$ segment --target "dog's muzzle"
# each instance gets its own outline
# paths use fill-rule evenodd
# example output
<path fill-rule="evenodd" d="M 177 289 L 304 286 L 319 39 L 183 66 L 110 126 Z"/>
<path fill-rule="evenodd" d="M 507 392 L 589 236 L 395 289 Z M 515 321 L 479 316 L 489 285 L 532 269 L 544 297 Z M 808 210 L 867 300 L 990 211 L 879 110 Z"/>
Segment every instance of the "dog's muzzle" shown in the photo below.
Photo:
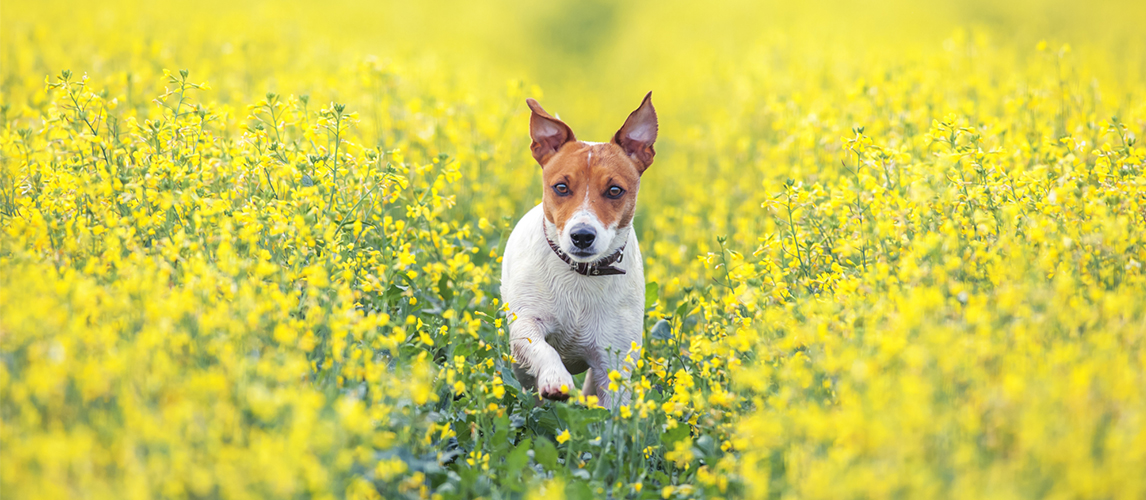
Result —
<path fill-rule="evenodd" d="M 586 224 L 581 224 L 572 228 L 570 235 L 573 243 L 576 248 L 584 251 L 573 250 L 572 253 L 580 255 L 581 254 L 588 255 L 593 244 L 596 239 L 596 231 L 590 226 Z"/>

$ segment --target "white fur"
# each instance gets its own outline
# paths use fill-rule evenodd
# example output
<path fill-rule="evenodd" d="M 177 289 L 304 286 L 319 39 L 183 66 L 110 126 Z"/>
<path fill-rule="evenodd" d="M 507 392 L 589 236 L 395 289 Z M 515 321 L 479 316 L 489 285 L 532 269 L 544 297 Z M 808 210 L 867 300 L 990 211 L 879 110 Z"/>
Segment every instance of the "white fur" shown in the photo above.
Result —
<path fill-rule="evenodd" d="M 570 248 L 568 235 L 556 235 L 556 227 L 544 219 L 543 206 L 537 205 L 521 219 L 509 237 L 503 260 L 501 294 L 510 311 L 509 335 L 512 352 L 517 362 L 514 367 L 518 379 L 525 388 L 536 388 L 541 396 L 558 398 L 561 394 L 561 385 L 567 386 L 566 396 L 574 390 L 572 374 L 592 368 L 584 383 L 584 393 L 598 395 L 601 405 L 608 407 L 629 402 L 629 393 L 616 395 L 607 390 L 609 372 L 617 369 L 627 380 L 636 357 L 629 352 L 633 343 L 642 344 L 644 293 L 643 264 L 636 236 L 630 227 L 610 228 L 608 237 L 599 229 L 598 238 L 606 248 L 592 260 L 598 260 L 626 244 L 623 261 L 613 265 L 626 271 L 624 275 L 588 276 L 578 274 L 557 256 L 548 245 L 543 229 L 563 248 Z"/>
<path fill-rule="evenodd" d="M 587 190 L 584 204 L 569 219 L 566 223 L 565 228 L 554 240 L 565 253 L 575 262 L 596 262 L 611 254 L 625 244 L 625 238 L 618 238 L 619 233 L 616 223 L 606 227 L 590 209 L 589 194 Z M 582 225 L 586 225 L 592 228 L 596 236 L 592 244 L 587 249 L 576 249 L 573 243 L 572 236 L 573 229 Z M 546 220 L 546 229 L 550 235 L 557 234 L 556 226 Z M 590 253 L 582 256 L 573 253 L 574 249 Z M 628 236 L 629 231 L 626 227 L 623 236 Z"/>

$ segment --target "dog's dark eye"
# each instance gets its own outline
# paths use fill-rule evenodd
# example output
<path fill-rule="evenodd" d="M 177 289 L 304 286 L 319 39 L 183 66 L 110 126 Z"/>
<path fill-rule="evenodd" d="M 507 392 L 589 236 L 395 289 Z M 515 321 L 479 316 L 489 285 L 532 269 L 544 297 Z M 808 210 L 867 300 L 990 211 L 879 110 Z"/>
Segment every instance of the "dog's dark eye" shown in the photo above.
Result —
<path fill-rule="evenodd" d="M 606 196 L 612 199 L 616 199 L 620 197 L 626 191 L 618 186 L 611 186 L 606 192 Z"/>
<path fill-rule="evenodd" d="M 555 185 L 554 184 L 553 188 L 556 193 L 563 196 L 570 194 L 568 186 L 564 183 L 559 183 Z"/>

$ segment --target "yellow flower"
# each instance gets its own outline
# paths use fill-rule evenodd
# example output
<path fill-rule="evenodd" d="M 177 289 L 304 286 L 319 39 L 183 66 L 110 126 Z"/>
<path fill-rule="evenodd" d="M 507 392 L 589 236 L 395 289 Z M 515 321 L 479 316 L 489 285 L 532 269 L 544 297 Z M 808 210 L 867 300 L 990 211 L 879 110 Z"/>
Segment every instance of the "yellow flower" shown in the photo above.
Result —
<path fill-rule="evenodd" d="M 684 439 L 675 443 L 673 449 L 665 454 L 667 459 L 674 462 L 677 467 L 687 467 L 694 457 L 691 439 Z"/>

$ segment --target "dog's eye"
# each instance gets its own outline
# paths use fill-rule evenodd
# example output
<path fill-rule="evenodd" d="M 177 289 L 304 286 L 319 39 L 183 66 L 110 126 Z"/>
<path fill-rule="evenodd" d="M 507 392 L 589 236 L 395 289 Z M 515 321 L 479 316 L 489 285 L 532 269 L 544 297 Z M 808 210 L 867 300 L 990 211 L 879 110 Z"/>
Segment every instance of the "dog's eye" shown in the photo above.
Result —
<path fill-rule="evenodd" d="M 618 186 L 611 186 L 606 192 L 606 196 L 612 199 L 616 199 L 620 197 L 626 191 Z"/>
<path fill-rule="evenodd" d="M 553 188 L 556 193 L 563 196 L 570 193 L 568 186 L 564 183 L 559 183 L 555 185 L 554 184 Z"/>

